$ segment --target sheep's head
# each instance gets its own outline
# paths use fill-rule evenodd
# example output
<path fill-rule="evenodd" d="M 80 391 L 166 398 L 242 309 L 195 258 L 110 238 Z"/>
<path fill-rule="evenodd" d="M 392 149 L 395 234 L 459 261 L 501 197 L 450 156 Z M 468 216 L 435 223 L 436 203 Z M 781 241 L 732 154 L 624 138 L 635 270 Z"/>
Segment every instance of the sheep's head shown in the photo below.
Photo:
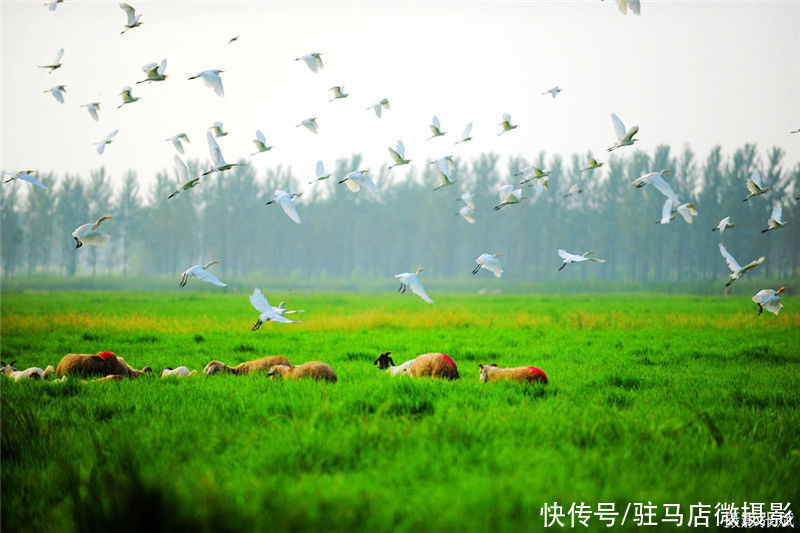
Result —
<path fill-rule="evenodd" d="M 383 370 L 395 365 L 394 361 L 388 356 L 393 352 L 385 352 L 381 353 L 379 357 L 372 364 L 379 366 L 379 369 Z"/>
<path fill-rule="evenodd" d="M 486 365 L 478 363 L 478 365 L 480 369 L 480 381 L 482 382 L 486 382 L 488 378 L 489 370 L 491 367 L 497 368 L 498 364 L 492 364 Z"/>
<path fill-rule="evenodd" d="M 203 375 L 212 375 L 217 373 L 221 373 L 225 372 L 229 370 L 226 364 L 215 360 L 213 360 L 206 365 L 203 371 Z"/>
<path fill-rule="evenodd" d="M 0 366 L 1 364 L 2 368 L 0 368 L 0 372 L 5 373 L 7 374 L 11 372 L 16 371 L 16 369 L 13 365 L 17 362 L 14 360 L 9 363 L 7 363 L 0 361 Z"/>
<path fill-rule="evenodd" d="M 277 376 L 282 378 L 285 373 L 292 367 L 284 365 L 274 365 L 269 371 L 267 375 L 272 381 Z"/>
<path fill-rule="evenodd" d="M 145 366 L 141 371 L 142 374 L 149 374 L 154 375 L 154 372 L 152 368 L 148 366 Z"/>

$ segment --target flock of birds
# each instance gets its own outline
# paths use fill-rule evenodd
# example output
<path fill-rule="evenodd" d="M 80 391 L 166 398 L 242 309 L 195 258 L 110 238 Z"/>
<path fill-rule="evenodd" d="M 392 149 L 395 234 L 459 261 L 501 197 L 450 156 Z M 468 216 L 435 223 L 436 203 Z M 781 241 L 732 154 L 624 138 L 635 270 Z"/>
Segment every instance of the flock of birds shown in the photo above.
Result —
<path fill-rule="evenodd" d="M 220 121 L 208 128 L 206 136 L 212 163 L 210 168 L 198 176 L 190 176 L 187 166 L 178 154 L 185 154 L 183 143 L 190 141 L 183 131 L 167 139 L 175 149 L 174 161 L 181 180 L 171 198 L 196 186 L 204 176 L 227 171 L 242 163 L 227 163 L 216 139 L 228 135 Z M 632 182 L 633 187 L 641 188 L 648 184 L 666 197 L 658 224 L 668 224 L 679 215 L 690 225 L 698 213 L 694 203 L 681 201 L 664 177 L 671 169 L 644 173 Z M 495 189 L 500 199 L 494 210 L 517 204 L 526 198 L 523 189 L 526 184 L 538 192 L 549 191 L 550 169 L 528 167 L 513 174 L 519 178 L 519 184 L 501 184 Z M 256 330 L 266 321 L 293 323 L 300 322 L 285 318 L 286 314 L 301 312 L 286 310 L 284 301 L 277 307 L 272 306 L 258 288 L 250 296 L 250 302 L 261 315 L 252 329 Z M 112 216 L 102 216 L 93 223 L 83 224 L 71 233 L 78 249 L 83 245 L 101 246 L 109 243 L 110 236 L 100 231 L 98 227 Z M 635 144 L 639 126 L 627 127 L 615 113 L 610 114 L 616 141 L 607 148 L 608 152 Z M 356 169 L 336 180 L 357 194 L 362 188 L 377 192 L 378 188 L 370 176 L 368 169 Z M 412 292 L 429 304 L 433 303 L 419 280 L 419 274 L 426 269 L 419 268 L 414 272 L 404 272 L 394 276 L 400 281 L 399 293 Z M 765 261 L 763 256 L 741 266 L 720 241 L 719 249 L 731 272 L 726 287 Z M 302 221 L 293 201 L 303 193 L 275 190 L 268 204 L 278 204 L 293 222 L 301 225 Z M 191 277 L 223 287 L 227 285 L 207 270 L 220 262 L 215 260 L 203 265 L 194 265 L 183 272 L 179 286 L 183 288 Z M 765 309 L 777 315 L 781 307 L 779 295 L 785 288 L 760 290 L 752 299 L 758 304 L 759 314 Z M 454 161 L 453 156 L 445 156 L 431 163 L 437 165 L 435 191 L 454 184 L 456 180 L 451 177 Z M 191 76 L 189 80 L 200 79 L 220 97 L 225 97 L 221 69 L 208 69 Z M 146 77 L 136 83 L 153 83 L 166 81 L 167 59 L 151 63 L 141 67 Z M 475 261 L 474 275 L 483 267 L 499 279 L 503 273 L 498 254 L 483 253 Z M 559 271 L 571 263 L 589 262 L 604 263 L 604 259 L 596 259 L 591 251 L 578 255 L 559 248 L 558 254 L 562 260 Z M 119 3 L 126 16 L 121 35 L 142 25 L 141 16 L 128 3 Z M 475 206 L 473 193 L 467 190 L 457 199 L 465 204 L 457 212 L 470 224 L 474 223 Z M 745 183 L 749 193 L 744 202 L 769 191 L 756 170 Z M 25 181 L 43 189 L 48 188 L 35 177 L 31 169 L 13 173 L 2 172 L 6 182 L 17 180 Z M 399 140 L 394 148 L 387 148 L 393 163 L 389 168 L 410 164 L 403 142 Z M 321 53 L 312 52 L 297 58 L 314 74 L 324 67 Z M 780 204 L 776 204 L 763 233 L 785 227 Z M 636 16 L 640 14 L 639 0 L 616 0 L 619 9 L 624 15 L 629 7 Z M 388 98 L 383 98 L 366 108 L 373 111 L 378 119 L 391 107 Z M 499 125 L 498 136 L 519 128 L 505 112 Z M 256 155 L 271 150 L 261 130 L 256 130 L 255 137 Z M 130 86 L 125 86 L 120 94 L 122 100 L 118 108 L 138 102 Z M 316 183 L 331 178 L 322 161 L 316 163 L 316 177 L 308 183 Z M 63 47 L 51 63 L 38 66 L 51 73 L 62 67 Z M 430 127 L 432 139 L 446 135 L 438 117 L 434 115 Z M 57 85 L 43 92 L 49 93 L 60 103 L 64 103 L 65 85 Z M 97 143 L 97 153 L 101 154 L 119 132 L 115 129 Z M 310 117 L 296 124 L 316 134 L 319 127 L 316 117 Z M 93 120 L 99 121 L 100 102 L 91 102 L 83 105 Z M 332 102 L 349 97 L 341 84 L 330 88 Z M 472 123 L 468 123 L 455 145 L 472 141 Z M 712 231 L 719 231 L 721 237 L 725 230 L 737 226 L 726 216 Z M 592 157 L 581 171 L 591 173 L 605 164 Z M 555 99 L 563 89 L 555 86 L 541 93 Z M 564 197 L 583 193 L 581 186 L 574 183 Z M 52 11 L 65 0 L 55 0 L 45 5 Z M 228 45 L 238 40 L 238 35 L 229 40 Z"/>

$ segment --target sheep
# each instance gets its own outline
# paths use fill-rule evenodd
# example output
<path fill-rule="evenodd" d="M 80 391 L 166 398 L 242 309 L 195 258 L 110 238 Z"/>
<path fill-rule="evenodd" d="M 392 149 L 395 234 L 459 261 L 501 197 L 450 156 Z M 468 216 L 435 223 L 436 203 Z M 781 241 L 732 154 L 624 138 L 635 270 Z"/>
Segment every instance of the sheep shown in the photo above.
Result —
<path fill-rule="evenodd" d="M 499 368 L 497 364 L 484 365 L 479 363 L 480 373 L 480 382 L 486 382 L 508 380 L 522 382 L 547 384 L 548 380 L 547 376 L 541 369 L 532 366 L 509 368 Z"/>
<path fill-rule="evenodd" d="M 137 370 L 128 365 L 124 359 L 109 351 L 103 351 L 96 354 L 68 354 L 63 357 L 56 368 L 57 376 L 70 375 L 79 375 L 84 377 L 96 375 L 104 376 L 115 375 L 130 378 L 137 378 L 147 373 L 152 374 L 152 369 L 147 365 L 141 370 Z"/>
<path fill-rule="evenodd" d="M 237 375 L 243 375 L 260 371 L 268 371 L 277 364 L 291 366 L 291 364 L 287 358 L 283 356 L 268 356 L 266 357 L 241 363 L 234 367 L 229 367 L 224 363 L 214 360 L 209 362 L 205 367 L 203 371 L 203 375 L 212 375 L 218 373 L 229 373 Z"/>
<path fill-rule="evenodd" d="M 169 377 L 170 376 L 183 377 L 192 376 L 197 374 L 196 370 L 190 370 L 185 366 L 180 366 L 174 369 L 170 367 L 164 368 L 161 373 L 161 378 Z"/>
<path fill-rule="evenodd" d="M 337 377 L 335 372 L 332 367 L 325 363 L 317 361 L 312 361 L 297 366 L 285 365 L 275 365 L 269 372 L 270 379 L 274 380 L 275 376 L 279 375 L 284 379 L 313 379 L 317 381 L 324 381 L 337 382 Z"/>
<path fill-rule="evenodd" d="M 397 375 L 407 373 L 408 369 L 414 361 L 414 359 L 409 360 L 398 366 L 397 367 L 389 355 L 393 352 L 384 352 L 372 363 L 380 368 L 378 369 L 384 370 L 388 369 L 391 375 Z"/>
<path fill-rule="evenodd" d="M 410 377 L 424 376 L 439 377 L 449 379 L 458 379 L 459 375 L 456 364 L 449 355 L 440 353 L 426 353 L 418 356 L 413 360 L 408 368 L 407 373 Z"/>
<path fill-rule="evenodd" d="M 30 367 L 24 370 L 18 370 L 13 366 L 16 361 L 15 360 L 8 364 L 1 362 L 2 368 L 0 368 L 0 373 L 1 373 L 17 381 L 21 379 L 27 379 L 46 380 L 54 371 L 52 365 L 48 365 L 44 370 L 38 367 Z"/>

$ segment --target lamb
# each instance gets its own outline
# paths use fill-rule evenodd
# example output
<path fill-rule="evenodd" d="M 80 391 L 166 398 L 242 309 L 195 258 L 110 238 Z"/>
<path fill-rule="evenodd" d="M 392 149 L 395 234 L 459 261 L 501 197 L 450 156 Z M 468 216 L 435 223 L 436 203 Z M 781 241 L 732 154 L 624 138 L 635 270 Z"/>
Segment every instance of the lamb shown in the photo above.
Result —
<path fill-rule="evenodd" d="M 480 368 L 480 381 L 483 382 L 506 380 L 531 383 L 538 383 L 547 384 L 548 380 L 547 376 L 541 369 L 531 366 L 526 367 L 504 368 L 499 368 L 497 364 L 488 364 L 490 365 L 477 364 Z"/>
<path fill-rule="evenodd" d="M 2 368 L 0 368 L 0 373 L 1 373 L 17 381 L 21 379 L 27 379 L 46 380 L 54 371 L 52 365 L 48 365 L 44 371 L 38 367 L 30 367 L 24 370 L 18 370 L 13 366 L 16 361 L 15 360 L 8 364 L 1 362 Z"/>
<path fill-rule="evenodd" d="M 459 375 L 456 364 L 449 355 L 441 353 L 426 353 L 418 356 L 412 361 L 407 370 L 407 374 L 412 377 L 422 376 L 439 377 L 449 379 L 458 379 Z"/>
<path fill-rule="evenodd" d="M 170 367 L 164 368 L 161 373 L 161 378 L 169 377 L 170 376 L 183 377 L 192 376 L 197 374 L 196 370 L 190 370 L 185 366 L 180 366 L 174 369 Z"/>
<path fill-rule="evenodd" d="M 128 365 L 124 359 L 109 351 L 103 351 L 96 354 L 68 354 L 63 357 L 56 369 L 57 376 L 70 375 L 78 375 L 84 377 L 98 375 L 102 376 L 117 375 L 128 378 L 137 378 L 147 373 L 152 374 L 152 369 L 147 365 L 141 370 L 137 370 Z"/>
<path fill-rule="evenodd" d="M 228 373 L 238 375 L 243 375 L 261 371 L 269 371 L 276 365 L 281 365 L 292 366 L 287 358 L 283 356 L 268 356 L 266 357 L 241 363 L 234 367 L 229 367 L 224 363 L 214 360 L 208 363 L 203 370 L 203 375 L 212 375 L 218 373 Z"/>
<path fill-rule="evenodd" d="M 297 366 L 285 365 L 275 365 L 269 372 L 270 379 L 274 380 L 275 376 L 279 375 L 284 379 L 289 379 L 293 380 L 300 379 L 313 379 L 317 381 L 324 381 L 337 382 L 337 377 L 335 372 L 332 367 L 325 363 L 317 361 L 312 361 Z"/>
<path fill-rule="evenodd" d="M 407 373 L 408 369 L 414 361 L 414 359 L 409 360 L 398 366 L 397 367 L 389 355 L 393 352 L 383 352 L 374 362 L 373 364 L 378 366 L 382 370 L 388 369 L 391 375 L 397 375 Z"/>

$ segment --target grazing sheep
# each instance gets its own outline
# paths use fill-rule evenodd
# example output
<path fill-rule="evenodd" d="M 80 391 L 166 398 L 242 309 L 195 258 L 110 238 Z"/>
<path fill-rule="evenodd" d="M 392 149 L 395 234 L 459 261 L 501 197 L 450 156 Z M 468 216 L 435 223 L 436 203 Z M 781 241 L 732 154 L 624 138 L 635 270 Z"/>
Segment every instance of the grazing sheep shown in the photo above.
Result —
<path fill-rule="evenodd" d="M 480 368 L 480 382 L 486 382 L 508 380 L 522 382 L 547 384 L 548 380 L 547 376 L 541 369 L 531 366 L 526 367 L 504 368 L 499 368 L 497 364 L 488 364 L 490 365 L 477 364 Z"/>
<path fill-rule="evenodd" d="M 1 373 L 17 381 L 21 379 L 27 379 L 46 380 L 54 371 L 54 370 L 51 364 L 44 370 L 38 367 L 30 367 L 24 370 L 18 370 L 13 366 L 16 361 L 15 360 L 8 364 L 0 362 L 1 365 L 0 372 Z"/>
<path fill-rule="evenodd" d="M 234 367 L 229 367 L 224 363 L 215 360 L 208 363 L 203 370 L 203 375 L 212 375 L 218 373 L 229 373 L 237 375 L 245 375 L 253 372 L 268 371 L 276 365 L 282 365 L 291 366 L 289 360 L 283 356 L 268 356 L 266 357 L 241 363 Z"/>
<path fill-rule="evenodd" d="M 415 359 L 409 360 L 398 366 L 397 367 L 389 355 L 393 352 L 383 352 L 374 362 L 373 364 L 378 366 L 382 370 L 388 369 L 391 375 L 396 375 L 406 373 Z"/>
<path fill-rule="evenodd" d="M 408 375 L 413 377 L 420 376 L 424 376 L 439 377 L 449 379 L 458 379 L 459 375 L 456 364 L 449 355 L 440 353 L 426 353 L 418 356 L 412 361 L 407 371 Z"/>
<path fill-rule="evenodd" d="M 153 374 L 152 368 L 146 366 L 141 370 L 137 370 L 129 366 L 124 359 L 109 351 L 102 351 L 95 355 L 87 354 L 68 354 L 63 357 L 56 369 L 57 376 L 70 375 L 79 375 L 85 377 L 97 375 L 104 376 L 117 375 L 129 378 L 137 378 L 147 373 Z"/>
<path fill-rule="evenodd" d="M 196 370 L 190 370 L 185 366 L 180 366 L 174 369 L 170 367 L 164 368 L 161 373 L 161 378 L 172 376 L 181 377 L 185 377 L 194 375 L 198 374 Z"/>
<path fill-rule="evenodd" d="M 296 366 L 286 365 L 276 365 L 269 371 L 268 375 L 274 380 L 275 375 L 279 375 L 284 379 L 313 379 L 317 381 L 324 381 L 337 382 L 337 377 L 335 372 L 332 367 L 325 363 L 313 361 Z"/>

